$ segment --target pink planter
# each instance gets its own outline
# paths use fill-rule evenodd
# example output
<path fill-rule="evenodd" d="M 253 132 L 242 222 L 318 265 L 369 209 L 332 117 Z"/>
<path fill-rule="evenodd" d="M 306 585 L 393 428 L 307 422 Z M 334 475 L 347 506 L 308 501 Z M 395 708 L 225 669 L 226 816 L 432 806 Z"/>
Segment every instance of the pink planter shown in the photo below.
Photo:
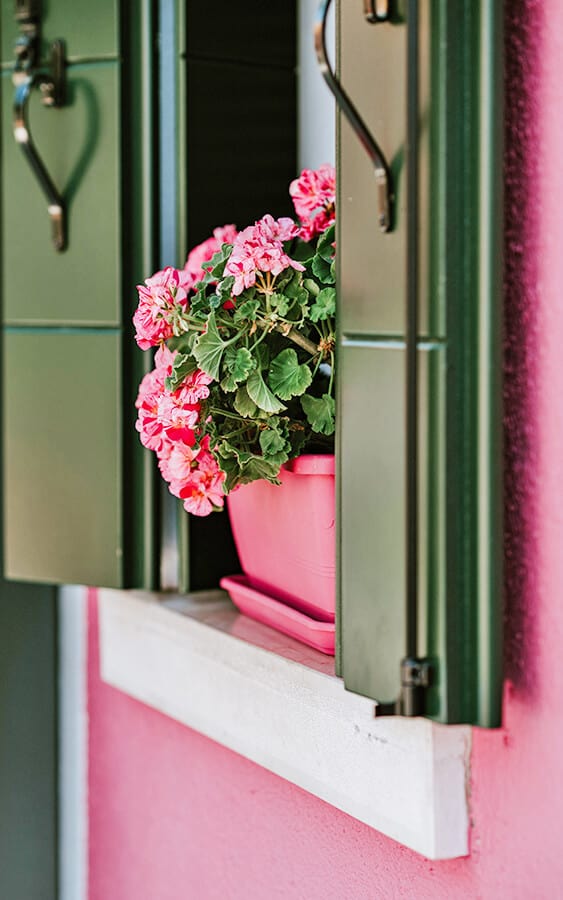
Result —
<path fill-rule="evenodd" d="M 246 579 L 225 579 L 222 583 L 235 603 L 248 614 L 326 652 L 334 652 L 335 584 L 335 510 L 334 455 L 312 455 L 296 458 L 281 469 L 281 487 L 260 481 L 242 487 L 229 496 L 228 507 L 235 541 Z M 291 616 L 287 608 L 301 614 Z M 320 644 L 314 637 L 322 632 Z M 317 628 L 324 622 L 329 628 Z"/>

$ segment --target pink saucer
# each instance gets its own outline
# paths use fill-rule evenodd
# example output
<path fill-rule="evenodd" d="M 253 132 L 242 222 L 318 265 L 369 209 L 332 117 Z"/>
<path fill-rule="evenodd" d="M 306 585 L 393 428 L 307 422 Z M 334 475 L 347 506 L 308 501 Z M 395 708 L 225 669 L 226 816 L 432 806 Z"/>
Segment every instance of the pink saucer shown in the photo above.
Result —
<path fill-rule="evenodd" d="M 232 601 L 243 614 L 272 627 L 328 655 L 335 655 L 335 623 L 319 621 L 295 609 L 250 586 L 248 579 L 243 574 L 221 578 L 220 586 L 228 592 Z"/>

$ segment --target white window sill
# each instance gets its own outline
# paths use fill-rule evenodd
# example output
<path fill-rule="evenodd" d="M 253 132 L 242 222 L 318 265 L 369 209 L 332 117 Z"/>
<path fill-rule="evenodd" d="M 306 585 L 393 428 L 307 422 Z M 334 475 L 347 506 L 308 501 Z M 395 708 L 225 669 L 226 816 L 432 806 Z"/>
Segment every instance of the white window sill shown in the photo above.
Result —
<path fill-rule="evenodd" d="M 466 726 L 440 726 L 423 719 L 374 719 L 374 702 L 348 692 L 333 672 L 333 660 L 239 614 L 222 591 L 181 596 L 99 590 L 101 666 L 104 681 L 241 754 L 390 837 L 432 859 L 448 859 L 468 854 L 468 816 L 466 788 L 468 778 L 471 729 Z"/>

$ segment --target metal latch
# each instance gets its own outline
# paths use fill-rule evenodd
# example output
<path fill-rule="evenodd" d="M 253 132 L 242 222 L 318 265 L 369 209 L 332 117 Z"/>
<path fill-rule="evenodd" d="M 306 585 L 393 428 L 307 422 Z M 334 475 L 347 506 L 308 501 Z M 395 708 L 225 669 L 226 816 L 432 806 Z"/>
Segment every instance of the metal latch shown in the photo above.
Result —
<path fill-rule="evenodd" d="M 426 711 L 426 691 L 431 686 L 432 672 L 432 666 L 430 660 L 410 657 L 405 657 L 401 663 L 401 692 L 397 701 L 390 704 L 378 704 L 375 708 L 375 717 L 397 715 L 411 717 L 424 715 Z"/>

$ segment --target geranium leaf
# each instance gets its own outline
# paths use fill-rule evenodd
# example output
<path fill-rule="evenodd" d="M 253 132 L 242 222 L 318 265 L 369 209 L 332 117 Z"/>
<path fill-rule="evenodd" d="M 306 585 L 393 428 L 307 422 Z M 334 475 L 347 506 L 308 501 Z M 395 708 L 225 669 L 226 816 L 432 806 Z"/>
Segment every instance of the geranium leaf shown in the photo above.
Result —
<path fill-rule="evenodd" d="M 336 297 L 336 288 L 328 287 L 322 289 L 319 293 L 314 304 L 311 308 L 309 314 L 311 321 L 316 322 L 327 319 L 335 315 Z"/>
<path fill-rule="evenodd" d="M 219 379 L 221 362 L 226 345 L 220 336 L 217 327 L 214 314 L 211 313 L 207 321 L 207 331 L 199 337 L 197 343 L 194 348 L 194 356 L 203 372 L 215 380 Z"/>
<path fill-rule="evenodd" d="M 316 250 L 317 254 L 319 255 L 328 262 L 332 261 L 335 255 L 335 249 L 334 245 L 335 239 L 335 225 L 331 225 L 319 238 Z"/>
<path fill-rule="evenodd" d="M 244 484 L 259 479 L 265 479 L 277 484 L 280 465 L 272 460 L 268 460 L 261 456 L 242 451 L 227 441 L 222 441 L 218 448 L 219 464 L 227 476 L 225 487 L 227 493 L 240 483 Z"/>
<path fill-rule="evenodd" d="M 232 290 L 235 281 L 234 276 L 230 275 L 220 281 L 217 286 L 216 291 L 216 295 L 220 300 L 221 304 L 225 302 L 231 298 Z"/>
<path fill-rule="evenodd" d="M 234 313 L 233 320 L 236 325 L 246 320 L 253 321 L 256 317 L 256 313 L 260 305 L 259 300 L 253 299 L 249 299 L 237 306 Z"/>
<path fill-rule="evenodd" d="M 280 412 L 286 408 L 282 403 L 280 403 L 265 383 L 260 370 L 254 370 L 250 375 L 246 383 L 246 386 L 249 397 L 253 400 L 260 409 L 268 413 L 276 413 Z"/>
<path fill-rule="evenodd" d="M 228 393 L 231 393 L 237 390 L 238 382 L 233 376 L 233 374 L 229 372 L 220 382 L 221 389 Z"/>
<path fill-rule="evenodd" d="M 191 374 L 196 370 L 197 366 L 196 362 L 193 357 L 178 352 L 174 360 L 172 374 L 165 379 L 165 385 L 167 390 L 172 391 L 176 390 L 182 383 L 187 376 Z"/>
<path fill-rule="evenodd" d="M 293 397 L 302 395 L 312 382 L 312 374 L 307 364 L 299 364 L 296 351 L 291 348 L 287 348 L 277 355 L 271 364 L 268 378 L 269 384 L 275 394 L 284 400 L 289 400 Z"/>
<path fill-rule="evenodd" d="M 275 484 L 279 483 L 278 479 L 280 464 L 270 460 L 267 460 L 259 456 L 254 455 L 245 461 L 241 467 L 241 473 L 240 482 L 244 484 L 256 480 L 265 479 Z"/>
<path fill-rule="evenodd" d="M 301 404 L 313 431 L 326 435 L 334 434 L 335 426 L 334 418 L 335 414 L 335 399 L 328 394 L 324 394 L 322 397 L 318 398 L 307 395 L 301 398 Z"/>
<path fill-rule="evenodd" d="M 308 290 L 310 294 L 312 294 L 315 298 L 319 294 L 320 290 L 317 282 L 310 278 L 306 278 L 303 283 L 304 288 Z"/>
<path fill-rule="evenodd" d="M 259 368 L 263 371 L 268 369 L 270 364 L 270 352 L 268 348 L 265 343 L 262 343 L 257 346 L 255 350 L 255 354 L 257 359 Z"/>
<path fill-rule="evenodd" d="M 209 264 L 204 267 L 207 268 L 211 264 L 211 276 L 216 279 L 220 279 L 222 276 L 224 271 L 225 265 L 232 250 L 232 244 L 223 244 L 220 250 L 214 254 Z"/>
<path fill-rule="evenodd" d="M 263 453 L 265 457 L 275 456 L 286 449 L 286 439 L 274 428 L 269 428 L 261 431 L 259 441 Z"/>
<path fill-rule="evenodd" d="M 271 295 L 270 300 L 272 306 L 277 312 L 281 316 L 286 316 L 289 308 L 289 299 L 282 294 L 275 293 Z"/>
<path fill-rule="evenodd" d="M 295 271 L 289 282 L 283 286 L 283 294 L 290 299 L 294 299 L 302 289 L 302 285 L 303 277 L 301 271 Z"/>
<path fill-rule="evenodd" d="M 284 450 L 286 443 L 282 436 L 278 434 L 275 430 L 263 430 L 260 435 L 260 445 L 265 456 L 272 456 Z"/>
<path fill-rule="evenodd" d="M 236 350 L 229 348 L 226 355 L 226 364 L 235 381 L 240 382 L 245 380 L 252 370 L 256 368 L 256 362 L 248 348 L 241 347 Z"/>
<path fill-rule="evenodd" d="M 253 417 L 257 411 L 257 406 L 249 396 L 245 385 L 238 387 L 234 400 L 234 408 L 240 415 L 246 418 Z"/>
<path fill-rule="evenodd" d="M 334 278 L 331 269 L 331 264 L 321 256 L 317 254 L 312 261 L 312 270 L 314 274 L 322 283 L 327 284 L 334 283 Z"/>

